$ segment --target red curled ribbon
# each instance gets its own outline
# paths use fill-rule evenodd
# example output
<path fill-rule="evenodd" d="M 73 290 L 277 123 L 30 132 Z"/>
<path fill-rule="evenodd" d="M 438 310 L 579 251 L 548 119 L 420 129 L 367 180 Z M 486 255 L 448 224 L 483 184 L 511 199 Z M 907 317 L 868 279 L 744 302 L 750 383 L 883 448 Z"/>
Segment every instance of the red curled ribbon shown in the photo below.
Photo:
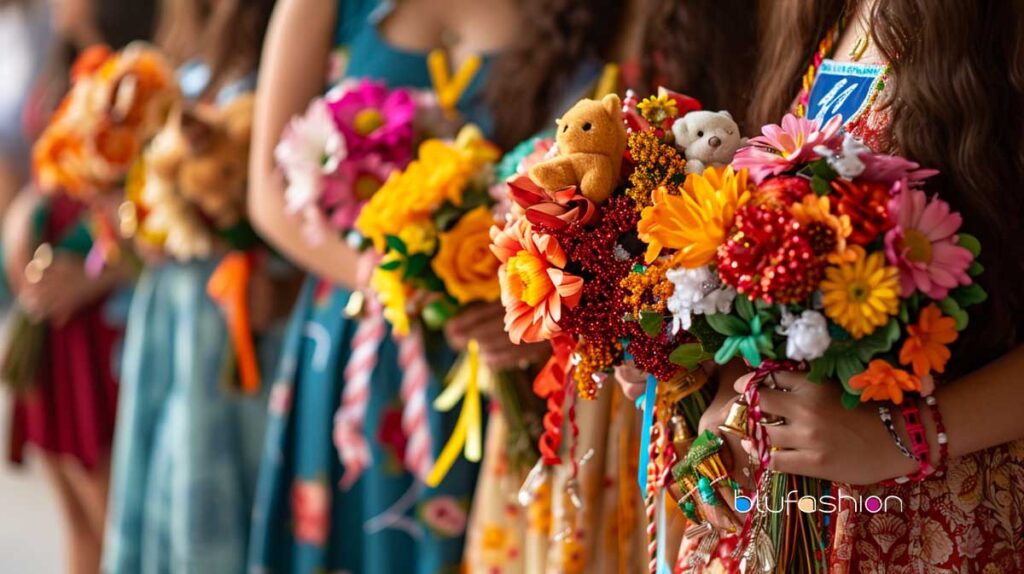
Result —
<path fill-rule="evenodd" d="M 543 419 L 544 432 L 539 440 L 538 445 L 544 465 L 557 465 L 562 462 L 558 452 L 562 442 L 562 428 L 564 420 L 563 407 L 569 378 L 571 374 L 571 355 L 576 342 L 568 335 L 561 335 L 551 340 L 553 354 L 534 380 L 533 389 L 534 393 L 546 400 L 547 411 Z"/>

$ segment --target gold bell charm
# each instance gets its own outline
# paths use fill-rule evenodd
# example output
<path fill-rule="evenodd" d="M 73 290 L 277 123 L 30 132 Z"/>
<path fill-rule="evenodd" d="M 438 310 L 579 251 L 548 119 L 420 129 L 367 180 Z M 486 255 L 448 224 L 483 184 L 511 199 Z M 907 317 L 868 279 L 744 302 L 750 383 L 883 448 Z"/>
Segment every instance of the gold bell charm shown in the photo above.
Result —
<path fill-rule="evenodd" d="M 674 414 L 670 419 L 670 423 L 672 440 L 672 444 L 678 456 L 684 457 L 696 435 L 690 429 L 684 417 L 680 414 Z"/>
<path fill-rule="evenodd" d="M 747 438 L 747 417 L 748 405 L 744 400 L 740 399 L 732 404 L 727 417 L 723 424 L 718 427 L 721 431 L 732 434 L 740 438 Z"/>

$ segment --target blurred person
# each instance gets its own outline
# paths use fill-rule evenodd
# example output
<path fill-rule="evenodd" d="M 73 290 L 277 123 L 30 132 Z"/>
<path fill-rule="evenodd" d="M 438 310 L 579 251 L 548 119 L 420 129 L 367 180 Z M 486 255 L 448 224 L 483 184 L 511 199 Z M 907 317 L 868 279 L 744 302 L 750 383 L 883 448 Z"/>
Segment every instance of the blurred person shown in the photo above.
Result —
<path fill-rule="evenodd" d="M 349 490 L 338 485 L 344 470 L 332 439 L 333 419 L 344 389 L 344 373 L 358 320 L 343 313 L 353 293 L 365 287 L 359 269 L 368 267 L 341 238 L 329 237 L 314 247 L 305 242 L 298 218 L 286 214 L 283 181 L 273 162 L 273 151 L 286 123 L 340 75 L 382 80 L 393 87 L 430 88 L 426 54 L 434 48 L 445 48 L 456 69 L 472 55 L 482 55 L 484 65 L 459 102 L 459 111 L 507 149 L 545 127 L 598 77 L 605 54 L 601 43 L 615 24 L 616 2 L 558 2 L 541 10 L 526 11 L 519 3 L 502 0 L 471 2 L 465 0 L 386 2 L 371 0 L 286 0 L 277 7 L 265 53 L 263 75 L 270 80 L 261 85 L 254 139 L 250 211 L 257 229 L 272 243 L 311 274 L 292 319 L 271 404 L 272 412 L 255 510 L 250 568 L 254 571 L 307 573 L 338 570 L 368 573 L 456 571 L 462 563 L 467 516 L 477 468 L 460 459 L 437 489 L 427 488 L 401 467 L 404 436 L 396 427 L 403 408 L 399 395 L 401 372 L 395 344 L 386 336 L 378 351 L 364 428 L 371 445 L 373 462 Z M 448 334 L 453 348 L 461 348 L 470 337 L 479 340 L 482 357 L 493 370 L 512 369 L 548 358 L 547 345 L 514 347 L 504 332 L 500 304 L 474 306 L 455 322 Z M 432 436 L 449 437 L 455 415 L 429 412 Z M 525 42 L 527 26 L 546 34 L 544 42 Z M 440 390 L 440 380 L 430 382 L 432 397 Z M 442 352 L 448 365 L 454 356 L 447 348 Z M 330 66 L 333 51 L 343 60 Z M 328 79 L 329 68 L 343 72 Z"/>
<path fill-rule="evenodd" d="M 25 133 L 24 118 L 25 104 L 45 60 L 49 37 L 48 16 L 45 2 L 38 0 L 2 0 L 0 4 L 0 76 L 6 80 L 0 87 L 0 216 L 5 212 L 6 208 L 27 181 L 29 136 Z"/>
<path fill-rule="evenodd" d="M 7 211 L 3 225 L 4 271 L 21 307 L 33 320 L 43 322 L 45 333 L 39 356 L 12 357 L 19 361 L 30 361 L 33 373 L 28 389 L 17 392 L 12 420 L 12 461 L 22 461 L 26 444 L 38 449 L 53 484 L 67 527 L 69 572 L 96 573 L 99 569 L 106 507 L 110 449 L 116 408 L 117 388 L 114 373 L 114 349 L 120 330 L 108 312 L 108 296 L 114 288 L 128 280 L 129 273 L 122 267 L 109 268 L 97 276 L 87 275 L 83 257 L 92 245 L 84 206 L 65 195 L 43 197 L 30 187 L 19 193 Z M 72 0 L 50 4 L 55 43 L 50 52 L 50 64 L 26 102 L 26 129 L 30 137 L 39 132 L 67 86 L 67 72 L 77 53 L 95 42 L 106 42 L 118 48 L 133 40 L 150 38 L 153 29 L 155 3 L 124 0 Z M 43 265 L 36 248 L 41 243 L 51 247 L 48 265 Z"/>
<path fill-rule="evenodd" d="M 129 310 L 125 341 L 117 433 L 115 438 L 111 502 L 102 570 L 110 574 L 184 573 L 241 574 L 244 570 L 252 502 L 266 415 L 267 384 L 251 395 L 226 382 L 224 370 L 229 353 L 229 329 L 220 306 L 206 293 L 210 278 L 228 251 L 218 243 L 210 257 L 179 261 L 140 245 L 138 251 L 145 261 Z M 176 0 L 163 5 L 160 40 L 170 52 L 187 61 L 179 68 L 179 82 L 186 97 L 199 105 L 210 103 L 222 106 L 254 88 L 261 43 L 272 6 L 272 0 Z M 276 308 L 289 304 L 287 269 L 269 257 L 257 256 L 247 286 L 259 368 L 265 380 L 274 372 L 280 340 L 274 327 Z"/>

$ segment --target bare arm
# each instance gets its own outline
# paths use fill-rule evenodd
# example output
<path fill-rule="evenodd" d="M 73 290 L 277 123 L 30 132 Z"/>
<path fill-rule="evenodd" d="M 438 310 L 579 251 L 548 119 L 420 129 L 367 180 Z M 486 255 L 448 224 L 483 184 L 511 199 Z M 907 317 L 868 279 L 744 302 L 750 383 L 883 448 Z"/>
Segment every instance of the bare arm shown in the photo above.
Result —
<path fill-rule="evenodd" d="M 811 384 L 801 373 L 781 373 L 776 375 L 777 384 L 791 392 L 763 389 L 759 392 L 764 413 L 786 419 L 785 425 L 766 428 L 773 444 L 785 450 L 775 454 L 772 461 L 776 470 L 854 484 L 868 484 L 908 474 L 916 470 L 917 464 L 900 455 L 878 419 L 877 411 L 867 404 L 850 411 L 840 405 L 841 386 L 835 384 Z M 937 389 L 936 396 L 948 439 L 949 458 L 955 458 L 1024 438 L 1024 418 L 1021 414 L 1024 403 L 1024 387 L 1020 374 L 1024 368 L 1024 347 L 1018 347 L 990 364 Z M 930 460 L 938 460 L 938 443 L 935 425 L 925 406 L 921 405 L 923 422 L 932 450 Z M 898 414 L 892 418 L 906 445 L 911 443 Z M 737 379 L 736 389 L 745 387 L 747 376 Z M 872 460 L 871 465 L 864 465 L 863 460 Z"/>
<path fill-rule="evenodd" d="M 323 91 L 336 18 L 336 3 L 324 0 L 283 0 L 277 4 L 268 30 L 259 77 L 250 166 L 249 213 L 252 224 L 262 237 L 295 263 L 315 274 L 342 286 L 352 288 L 357 286 L 357 253 L 339 237 L 329 236 L 319 245 L 310 245 L 304 238 L 298 218 L 285 211 L 285 182 L 274 161 L 273 151 L 287 122 L 295 115 L 301 113 L 311 99 Z"/>

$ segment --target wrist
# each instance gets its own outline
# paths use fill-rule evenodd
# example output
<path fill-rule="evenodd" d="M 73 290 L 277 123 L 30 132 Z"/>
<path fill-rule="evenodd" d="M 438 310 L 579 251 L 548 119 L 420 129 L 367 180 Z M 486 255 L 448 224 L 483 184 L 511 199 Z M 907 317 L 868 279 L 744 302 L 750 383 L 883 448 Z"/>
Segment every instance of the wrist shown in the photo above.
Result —
<path fill-rule="evenodd" d="M 890 480 L 910 475 L 916 472 L 920 467 L 920 461 L 908 458 L 902 454 L 892 438 L 888 436 L 886 437 L 888 444 L 885 450 L 886 455 L 885 474 L 884 480 Z M 900 411 L 899 405 L 891 407 L 893 427 L 901 442 L 909 448 L 912 443 L 911 437 L 906 426 L 906 422 Z M 907 396 L 906 400 L 914 400 Z M 926 425 L 926 432 L 934 432 L 928 431 Z"/>

